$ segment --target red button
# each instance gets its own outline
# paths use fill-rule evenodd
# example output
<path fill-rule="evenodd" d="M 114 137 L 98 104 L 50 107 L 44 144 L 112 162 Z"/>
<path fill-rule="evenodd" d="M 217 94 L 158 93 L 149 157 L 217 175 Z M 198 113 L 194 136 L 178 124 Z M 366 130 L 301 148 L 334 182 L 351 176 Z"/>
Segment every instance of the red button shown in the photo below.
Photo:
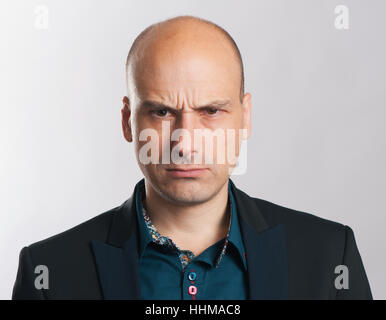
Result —
<path fill-rule="evenodd" d="M 192 285 L 190 286 L 189 286 L 188 290 L 189 294 L 194 295 L 196 295 L 197 291 L 197 287 Z"/>

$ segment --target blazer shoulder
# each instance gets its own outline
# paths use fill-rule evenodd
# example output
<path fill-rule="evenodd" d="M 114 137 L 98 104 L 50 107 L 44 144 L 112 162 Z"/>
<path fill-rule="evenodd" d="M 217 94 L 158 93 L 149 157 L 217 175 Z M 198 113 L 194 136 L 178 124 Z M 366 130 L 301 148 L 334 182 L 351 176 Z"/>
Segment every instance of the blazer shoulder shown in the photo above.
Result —
<path fill-rule="evenodd" d="M 269 225 L 284 224 L 287 228 L 299 231 L 305 231 L 307 230 L 312 233 L 316 232 L 317 233 L 321 232 L 325 235 L 339 234 L 340 239 L 346 232 L 349 227 L 339 222 L 320 217 L 313 213 L 303 211 L 277 204 L 267 200 L 257 198 L 253 198 L 262 215 Z"/>
<path fill-rule="evenodd" d="M 318 296 L 318 299 L 372 299 L 372 294 L 363 263 L 355 238 L 353 230 L 348 226 L 342 223 L 322 218 L 314 214 L 286 207 L 263 199 L 253 198 L 258 208 L 268 225 L 272 226 L 283 223 L 286 236 L 286 241 L 289 265 L 289 272 L 292 280 L 292 296 L 310 298 L 307 294 L 308 290 L 313 286 L 322 292 L 323 288 L 326 292 L 324 296 Z M 335 284 L 338 266 L 345 266 L 350 273 L 350 290 L 337 290 Z"/>
<path fill-rule="evenodd" d="M 13 292 L 13 299 L 25 298 L 38 299 L 48 298 L 53 299 L 61 299 L 71 297 L 84 297 L 84 295 L 93 299 L 100 299 L 100 292 L 99 283 L 96 281 L 97 277 L 97 272 L 94 261 L 94 256 L 91 247 L 91 240 L 106 241 L 113 221 L 113 217 L 118 214 L 123 206 L 113 208 L 58 234 L 23 247 L 19 255 L 19 266 Z M 43 293 L 45 294 L 37 293 L 33 285 L 35 277 L 35 268 L 40 265 L 45 266 L 50 272 L 50 290 Z"/>
<path fill-rule="evenodd" d="M 323 218 L 311 213 L 290 208 L 262 199 L 254 198 L 256 204 L 268 225 L 272 226 L 280 224 L 284 225 L 289 252 L 295 253 L 296 257 L 300 252 L 305 253 L 306 251 L 310 261 L 333 261 L 337 263 L 343 261 L 343 257 L 347 243 L 347 237 L 352 229 L 348 226 L 338 222 Z M 301 259 L 299 256 L 299 262 Z"/>
<path fill-rule="evenodd" d="M 33 251 L 38 251 L 41 249 L 46 249 L 51 250 L 51 249 L 68 247 L 72 244 L 75 246 L 84 243 L 88 243 L 89 240 L 94 239 L 104 241 L 106 240 L 114 214 L 118 213 L 122 208 L 123 204 L 103 212 L 71 228 L 59 233 L 26 246 Z"/>

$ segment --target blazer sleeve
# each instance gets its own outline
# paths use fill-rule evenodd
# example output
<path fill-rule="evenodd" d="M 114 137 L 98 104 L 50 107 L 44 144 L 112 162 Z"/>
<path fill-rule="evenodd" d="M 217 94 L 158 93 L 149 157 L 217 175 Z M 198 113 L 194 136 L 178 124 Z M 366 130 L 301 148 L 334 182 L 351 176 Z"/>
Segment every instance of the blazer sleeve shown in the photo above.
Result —
<path fill-rule="evenodd" d="M 14 284 L 12 295 L 12 300 L 41 300 L 45 298 L 42 291 L 36 288 L 34 284 L 36 275 L 34 272 L 34 267 L 31 256 L 30 251 L 28 247 L 23 247 L 19 255 L 19 263 L 16 280 Z"/>
<path fill-rule="evenodd" d="M 353 231 L 349 226 L 345 226 L 345 247 L 343 257 L 343 265 L 347 266 L 348 270 L 348 278 L 349 288 L 337 290 L 337 294 L 336 298 L 339 300 L 373 300 L 372 295 L 368 279 L 365 270 L 355 239 Z"/>

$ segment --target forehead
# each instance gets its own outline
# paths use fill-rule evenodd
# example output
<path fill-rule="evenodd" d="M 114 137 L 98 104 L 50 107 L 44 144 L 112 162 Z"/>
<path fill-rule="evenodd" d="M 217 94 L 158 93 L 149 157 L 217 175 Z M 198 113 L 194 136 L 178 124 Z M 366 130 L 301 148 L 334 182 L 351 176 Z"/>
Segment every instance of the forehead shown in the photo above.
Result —
<path fill-rule="evenodd" d="M 143 47 L 132 73 L 132 79 L 135 83 L 136 94 L 140 99 L 144 99 L 160 97 L 165 100 L 175 100 L 179 96 L 184 96 L 198 100 L 207 99 L 218 99 L 224 96 L 231 97 L 238 97 L 240 86 L 240 70 L 235 56 L 229 44 L 216 38 L 210 37 L 197 39 L 193 34 L 188 37 L 178 37 L 163 39 L 151 43 Z"/>

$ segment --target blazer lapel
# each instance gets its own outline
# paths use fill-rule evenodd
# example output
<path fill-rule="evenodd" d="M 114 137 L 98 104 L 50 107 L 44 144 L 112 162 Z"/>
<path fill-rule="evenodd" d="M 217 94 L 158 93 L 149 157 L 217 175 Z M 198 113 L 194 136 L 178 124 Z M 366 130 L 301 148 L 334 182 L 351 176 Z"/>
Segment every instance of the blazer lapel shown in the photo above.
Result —
<path fill-rule="evenodd" d="M 284 225 L 280 224 L 273 226 L 268 226 L 254 199 L 235 187 L 231 180 L 231 186 L 234 193 L 240 219 L 240 226 L 245 246 L 249 288 L 249 299 L 259 300 L 262 299 L 288 299 L 288 271 L 285 230 Z"/>
<path fill-rule="evenodd" d="M 98 240 L 92 240 L 91 245 L 94 255 L 104 299 L 109 300 L 120 300 L 125 299 L 132 300 L 141 299 L 138 251 L 136 211 L 134 197 L 134 192 L 129 199 L 117 209 L 113 216 L 107 242 L 105 243 Z"/>

